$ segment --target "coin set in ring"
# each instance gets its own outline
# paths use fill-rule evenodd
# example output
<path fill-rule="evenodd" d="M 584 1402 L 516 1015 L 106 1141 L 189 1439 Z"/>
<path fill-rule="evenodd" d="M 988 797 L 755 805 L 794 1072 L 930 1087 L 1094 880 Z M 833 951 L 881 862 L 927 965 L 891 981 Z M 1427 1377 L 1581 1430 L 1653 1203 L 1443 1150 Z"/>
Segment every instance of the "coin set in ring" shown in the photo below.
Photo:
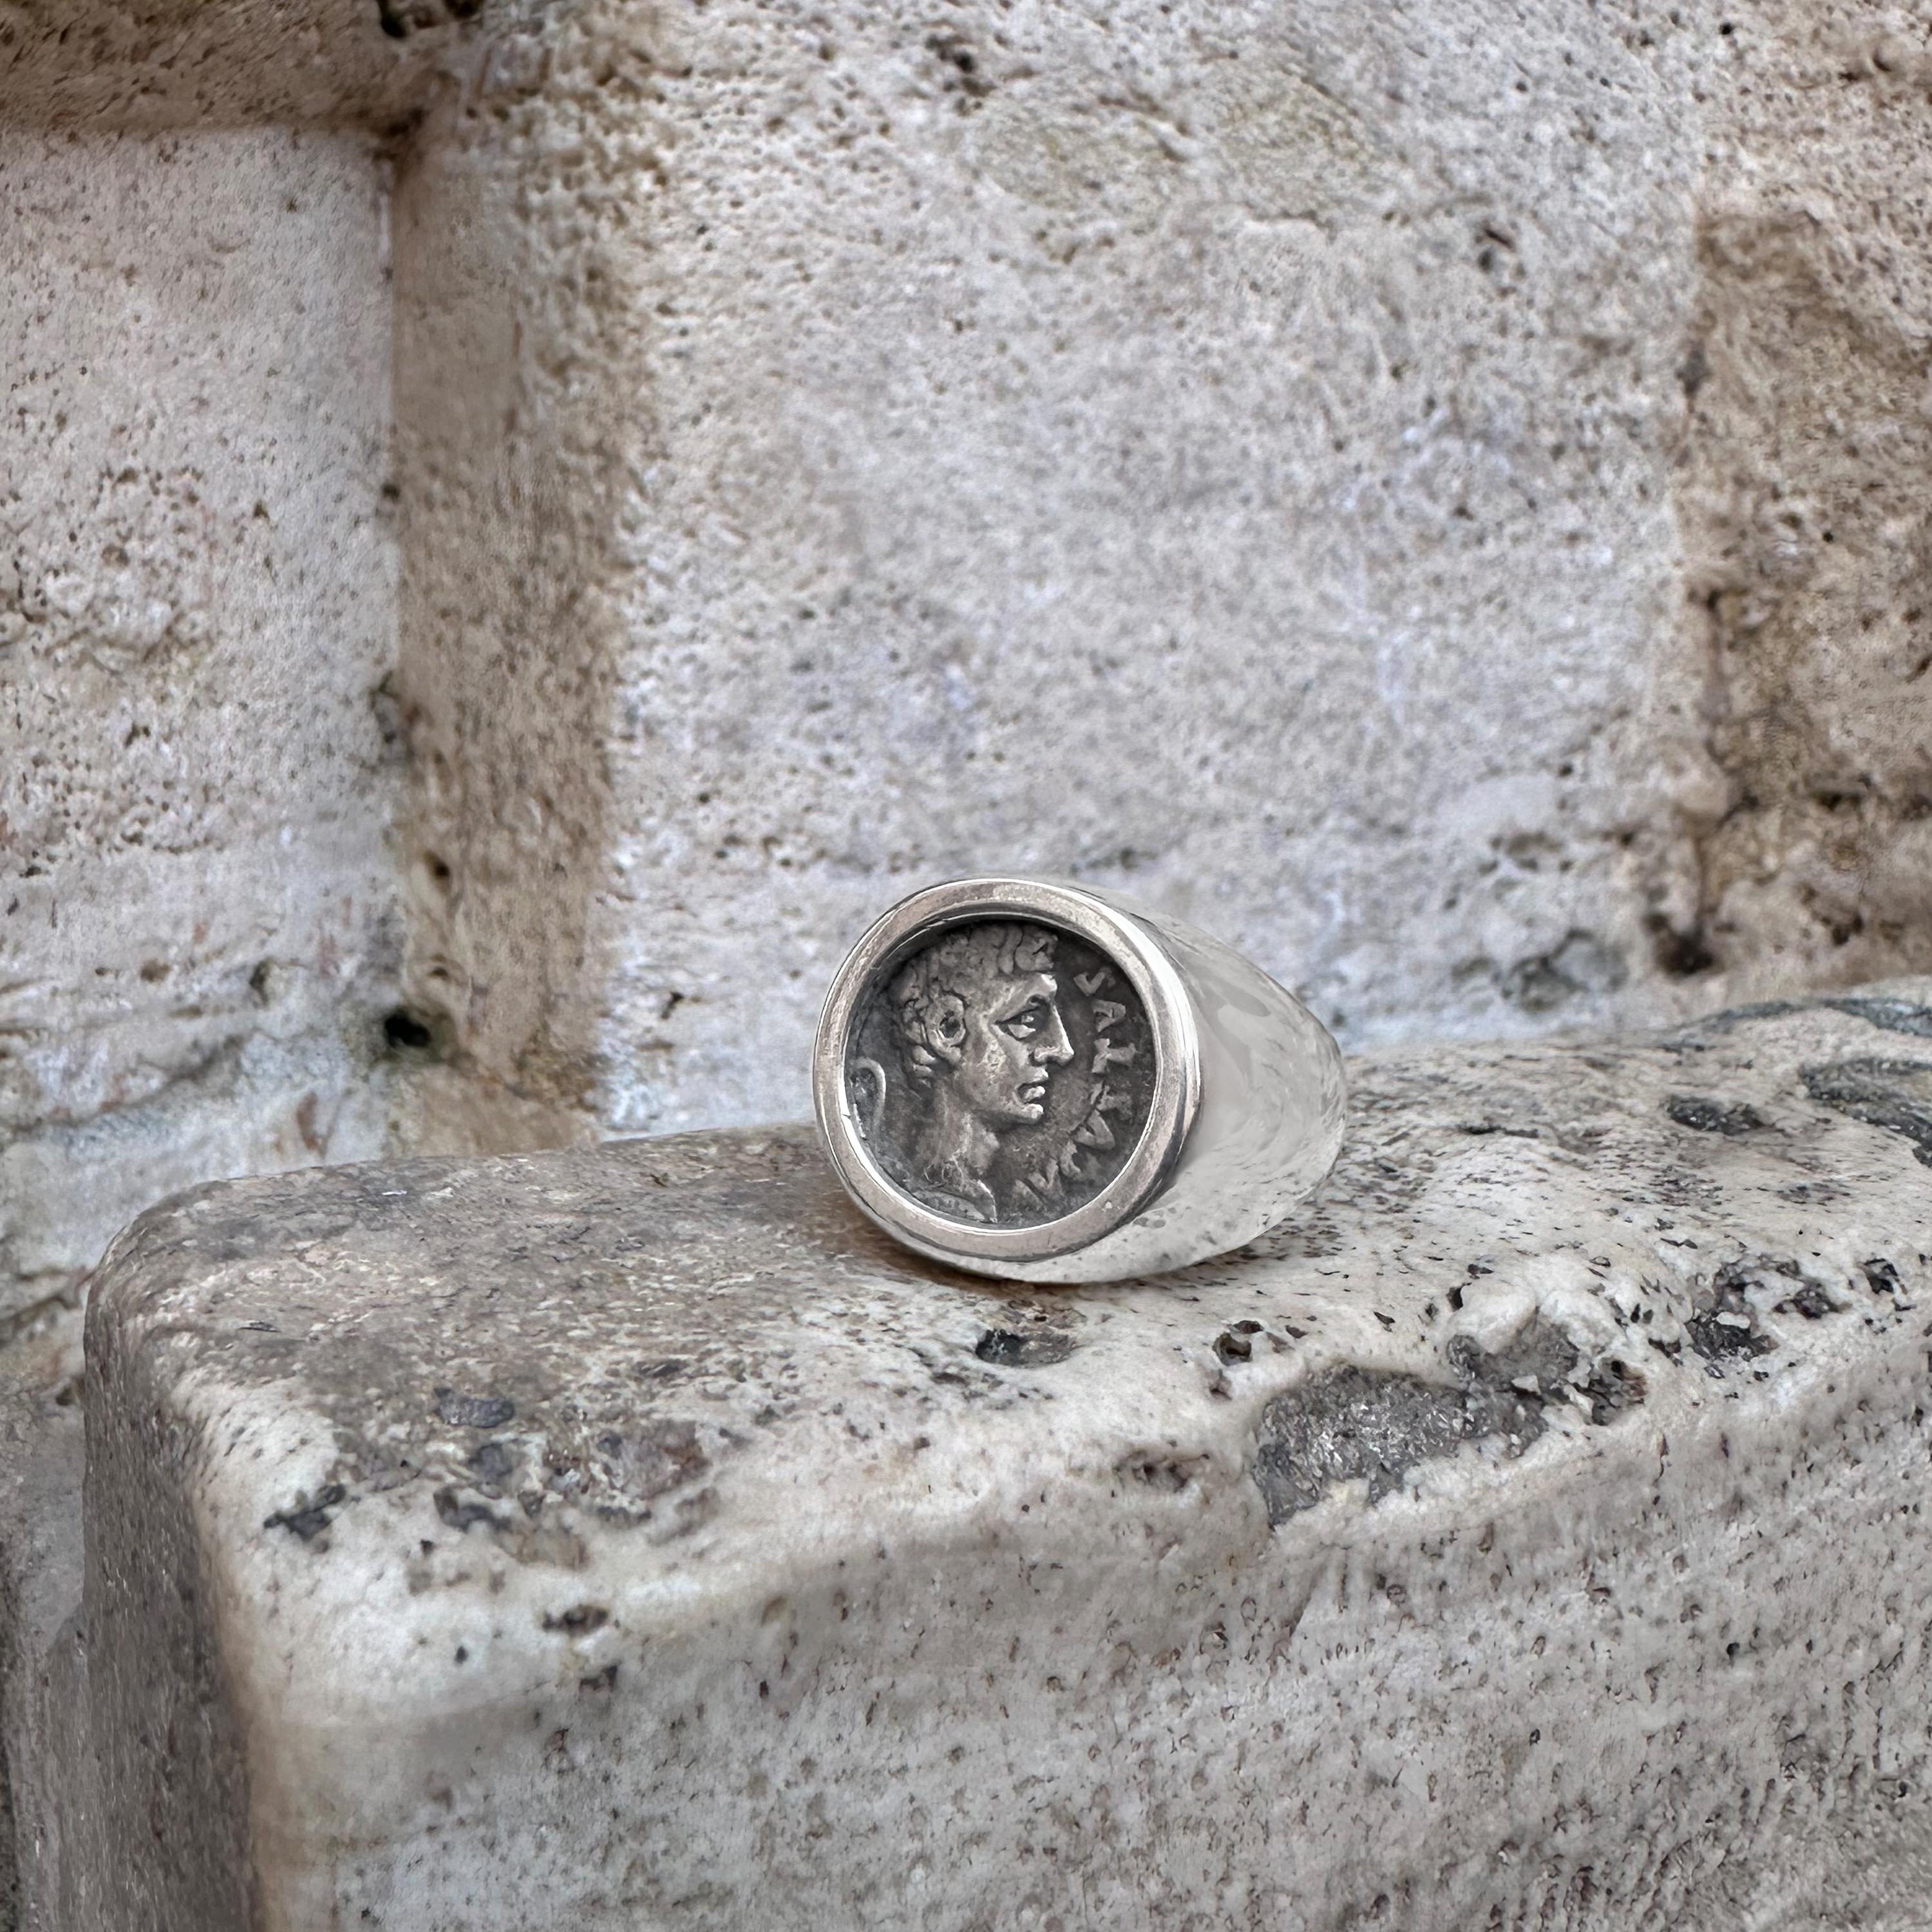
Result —
<path fill-rule="evenodd" d="M 896 905 L 857 943 L 835 977 L 821 1016 L 812 1059 L 815 1114 L 830 1163 L 857 1205 L 891 1236 L 928 1256 L 971 1271 L 1036 1281 L 1095 1281 L 1184 1266 L 1253 1239 L 1312 1190 L 1340 1151 L 1345 1095 L 1336 1043 L 1303 1005 L 1240 955 L 1199 932 L 1106 890 L 1018 875 L 970 878 L 922 889 Z"/>

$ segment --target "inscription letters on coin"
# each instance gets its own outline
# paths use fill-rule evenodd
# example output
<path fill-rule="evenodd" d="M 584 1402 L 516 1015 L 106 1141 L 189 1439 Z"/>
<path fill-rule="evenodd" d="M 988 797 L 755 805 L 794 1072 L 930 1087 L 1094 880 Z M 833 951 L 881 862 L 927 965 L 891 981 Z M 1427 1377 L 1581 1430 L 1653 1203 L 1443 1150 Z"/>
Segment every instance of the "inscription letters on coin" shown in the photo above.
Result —
<path fill-rule="evenodd" d="M 851 1034 L 845 1072 L 858 1122 L 874 1160 L 890 1180 L 930 1209 L 962 1220 L 999 1226 L 1032 1226 L 1068 1214 L 1100 1192 L 1125 1165 L 1148 1118 L 1156 1072 L 1150 1024 L 1138 994 L 1111 959 L 1072 934 L 1036 923 L 987 920 L 951 928 L 890 969 L 866 994 Z"/>

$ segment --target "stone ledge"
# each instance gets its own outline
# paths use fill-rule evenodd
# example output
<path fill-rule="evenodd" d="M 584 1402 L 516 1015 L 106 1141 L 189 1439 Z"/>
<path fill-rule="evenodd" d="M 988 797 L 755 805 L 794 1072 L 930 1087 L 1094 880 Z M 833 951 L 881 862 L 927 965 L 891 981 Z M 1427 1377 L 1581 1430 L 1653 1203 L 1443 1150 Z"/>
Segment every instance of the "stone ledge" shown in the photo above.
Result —
<path fill-rule="evenodd" d="M 1292 1229 L 1159 1284 L 1026 1292 L 952 1276 L 888 1247 L 843 1202 L 802 1130 L 683 1137 L 552 1155 L 332 1170 L 204 1190 L 144 1216 L 102 1264 L 88 1311 L 86 1654 L 108 1843 L 100 1924 L 224 1928 L 881 1926 L 1808 1925 L 1916 1908 L 1900 1874 L 1928 1852 L 1927 1418 L 1932 982 L 1746 1011 L 1651 1041 L 1432 1049 L 1358 1064 L 1352 1143 L 1321 1202 Z"/>
<path fill-rule="evenodd" d="M 59 1830 L 61 1812 L 81 1789 L 50 1718 L 64 1670 L 62 1640 L 77 1622 L 82 1593 L 82 1434 L 80 1412 L 56 1336 L 0 1348 L 0 1932 L 26 1924 L 34 1932 L 58 1932 L 62 1921 L 44 1908 L 28 1918 L 22 1876 L 50 1878 L 64 1862 L 50 1842 Z M 46 1896 L 35 1902 L 48 1909 L 58 1901 Z"/>

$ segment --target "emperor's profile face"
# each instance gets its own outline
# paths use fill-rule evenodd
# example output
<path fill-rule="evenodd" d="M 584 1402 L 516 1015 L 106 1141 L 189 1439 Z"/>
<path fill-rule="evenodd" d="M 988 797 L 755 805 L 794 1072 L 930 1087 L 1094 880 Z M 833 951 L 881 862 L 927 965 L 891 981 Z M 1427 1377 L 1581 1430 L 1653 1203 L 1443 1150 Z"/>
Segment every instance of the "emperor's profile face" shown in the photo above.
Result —
<path fill-rule="evenodd" d="M 844 1040 L 844 1114 L 886 1187 L 951 1220 L 1024 1227 L 1064 1218 L 1105 1192 L 1135 1155 L 1160 1072 L 1148 1010 L 1118 960 L 1078 932 L 1028 920 L 981 916 L 918 929 L 909 946 L 871 968 Z"/>
<path fill-rule="evenodd" d="M 1057 982 L 1050 974 L 1037 972 L 998 981 L 986 988 L 984 999 L 966 1003 L 956 1078 L 963 1099 L 983 1118 L 1016 1124 L 1034 1124 L 1044 1117 L 1050 1071 L 1072 1058 L 1072 1048 L 1058 1006 Z"/>
<path fill-rule="evenodd" d="M 1052 970 L 1054 936 L 1042 928 L 993 922 L 969 928 L 938 942 L 907 966 L 893 988 L 902 1051 L 910 1078 L 936 1109 L 994 1133 L 1043 1119 L 1052 1070 L 1070 1061 L 1074 1052 L 1058 1004 L 1058 986 Z"/>

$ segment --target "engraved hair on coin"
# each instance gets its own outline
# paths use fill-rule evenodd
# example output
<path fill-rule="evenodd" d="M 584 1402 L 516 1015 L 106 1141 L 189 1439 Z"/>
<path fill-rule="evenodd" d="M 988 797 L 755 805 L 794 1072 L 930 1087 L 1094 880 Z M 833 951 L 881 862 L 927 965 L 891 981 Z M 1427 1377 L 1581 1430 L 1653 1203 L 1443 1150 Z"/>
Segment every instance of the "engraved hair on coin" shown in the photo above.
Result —
<path fill-rule="evenodd" d="M 1142 1003 L 1109 962 L 1078 940 L 1036 924 L 987 920 L 951 930 L 910 956 L 873 992 L 848 1061 L 848 1082 L 875 1157 L 892 1179 L 928 1206 L 962 1220 L 1003 1225 L 1035 1222 L 1062 1215 L 1100 1190 L 1124 1162 L 1149 1108 L 1153 1072 L 1151 1036 Z"/>

